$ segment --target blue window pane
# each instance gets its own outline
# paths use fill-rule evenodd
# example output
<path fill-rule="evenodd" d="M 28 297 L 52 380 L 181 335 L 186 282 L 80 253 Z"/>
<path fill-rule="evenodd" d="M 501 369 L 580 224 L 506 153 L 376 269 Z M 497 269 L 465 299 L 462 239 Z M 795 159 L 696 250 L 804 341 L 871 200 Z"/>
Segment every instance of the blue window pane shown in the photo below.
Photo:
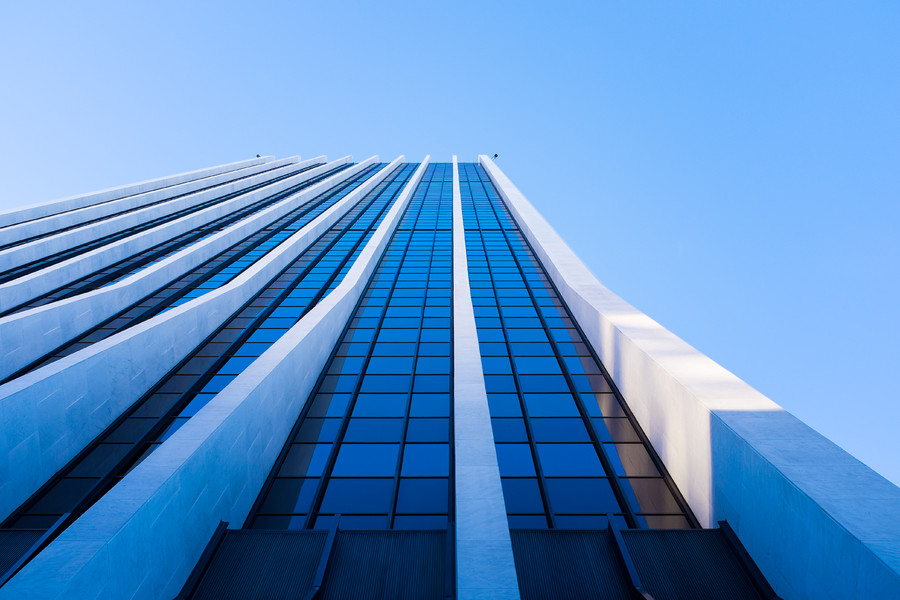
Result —
<path fill-rule="evenodd" d="M 535 441 L 540 442 L 590 442 L 590 437 L 582 420 L 577 418 L 533 418 L 530 422 Z"/>
<path fill-rule="evenodd" d="M 362 385 L 360 391 L 366 393 L 401 393 L 409 391 L 411 377 L 407 375 L 371 375 L 367 374 L 363 379 Z"/>
<path fill-rule="evenodd" d="M 420 358 L 424 356 L 450 356 L 451 345 L 448 343 L 420 343 L 419 345 L 418 354 Z"/>
<path fill-rule="evenodd" d="M 401 476 L 444 477 L 449 476 L 449 446 L 445 444 L 407 444 L 404 448 L 403 462 Z"/>
<path fill-rule="evenodd" d="M 399 444 L 341 444 L 332 473 L 333 477 L 394 477 L 399 449 Z"/>
<path fill-rule="evenodd" d="M 515 356 L 515 362 L 516 368 L 519 374 L 549 374 L 562 373 L 559 364 L 556 358 L 551 356 Z"/>
<path fill-rule="evenodd" d="M 501 476 L 506 477 L 532 477 L 536 474 L 530 448 L 527 444 L 497 444 L 496 446 L 499 468 Z"/>
<path fill-rule="evenodd" d="M 528 438 L 523 419 L 517 418 L 492 418 L 492 425 L 495 442 L 527 442 Z"/>
<path fill-rule="evenodd" d="M 443 374 L 450 373 L 451 367 L 451 362 L 449 357 L 431 357 L 419 356 L 416 362 L 415 374 Z"/>
<path fill-rule="evenodd" d="M 387 342 L 416 342 L 418 335 L 418 331 L 414 329 L 381 329 L 378 335 L 377 341 L 378 343 Z"/>
<path fill-rule="evenodd" d="M 351 418 L 344 436 L 343 440 L 347 442 L 401 442 L 403 426 L 403 418 Z"/>
<path fill-rule="evenodd" d="M 287 479 L 275 478 L 265 500 L 259 512 L 266 514 L 302 514 L 308 512 L 318 485 L 319 479 Z"/>
<path fill-rule="evenodd" d="M 523 479 L 515 478 L 502 478 L 502 484 L 507 512 L 511 514 L 532 514 L 544 512 L 544 507 L 537 481 L 535 478 L 527 478 Z"/>
<path fill-rule="evenodd" d="M 331 479 L 327 485 L 320 511 L 324 513 L 339 513 L 343 514 L 364 513 L 382 513 L 386 514 L 390 511 L 394 485 L 394 479 Z"/>
<path fill-rule="evenodd" d="M 434 515 L 421 516 L 403 515 L 396 515 L 394 522 L 394 529 L 421 530 L 445 530 L 448 525 L 448 520 L 446 516 Z"/>
<path fill-rule="evenodd" d="M 542 417 L 567 416 L 576 417 L 580 414 L 573 398 L 568 394 L 524 394 L 525 404 L 531 417 Z"/>
<path fill-rule="evenodd" d="M 396 512 L 411 514 L 425 514 L 446 513 L 448 509 L 448 500 L 449 492 L 447 479 L 410 479 L 404 478 L 400 481 Z"/>
<path fill-rule="evenodd" d="M 449 417 L 450 411 L 450 399 L 448 394 L 413 394 L 410 409 L 410 416 L 415 417 Z"/>
<path fill-rule="evenodd" d="M 486 374 L 512 374 L 512 369 L 509 360 L 506 356 L 482 356 L 482 362 L 483 372 Z"/>
<path fill-rule="evenodd" d="M 567 513 L 572 514 L 585 513 L 602 514 L 619 512 L 620 508 L 611 487 L 606 479 L 599 478 L 595 479 L 580 478 L 576 479 L 563 479 L 549 478 L 544 480 L 552 511 L 560 513 Z"/>
<path fill-rule="evenodd" d="M 441 328 L 437 329 L 422 329 L 421 334 L 420 341 L 430 343 L 434 342 L 445 343 L 449 343 L 451 340 L 450 329 Z"/>
<path fill-rule="evenodd" d="M 439 418 L 410 418 L 408 425 L 406 439 L 409 442 L 449 442 L 449 419 Z"/>
<path fill-rule="evenodd" d="M 372 356 L 412 356 L 415 352 L 416 344 L 413 342 L 406 342 L 402 343 L 394 342 L 376 342 L 373 349 Z"/>
<path fill-rule="evenodd" d="M 407 374 L 412 372 L 413 364 L 413 357 L 409 356 L 391 356 L 381 357 L 373 356 L 366 367 L 366 374 Z"/>
<path fill-rule="evenodd" d="M 303 423 L 298 434 L 294 440 L 298 442 L 329 442 L 334 440 L 338 432 L 340 425 L 340 420 L 336 419 L 306 418 Z"/>
<path fill-rule="evenodd" d="M 414 392 L 421 393 L 449 393 L 451 384 L 449 375 L 416 375 L 414 382 Z"/>
<path fill-rule="evenodd" d="M 518 396 L 515 394 L 488 394 L 488 398 L 489 410 L 492 417 L 511 417 L 522 416 L 522 412 Z"/>
<path fill-rule="evenodd" d="M 545 477 L 564 476 L 603 476 L 605 473 L 594 446 L 590 444 L 555 444 L 541 443 L 536 445 L 538 454 Z"/>
<path fill-rule="evenodd" d="M 292 444 L 283 463 L 279 472 L 279 476 L 318 477 L 322 475 L 333 444 Z"/>
<path fill-rule="evenodd" d="M 510 375 L 485 375 L 484 380 L 487 393 L 515 393 L 516 391 L 515 379 Z"/>
<path fill-rule="evenodd" d="M 519 375 L 519 382 L 521 389 L 524 393 L 563 393 L 569 391 L 569 388 L 566 379 L 561 375 Z"/>

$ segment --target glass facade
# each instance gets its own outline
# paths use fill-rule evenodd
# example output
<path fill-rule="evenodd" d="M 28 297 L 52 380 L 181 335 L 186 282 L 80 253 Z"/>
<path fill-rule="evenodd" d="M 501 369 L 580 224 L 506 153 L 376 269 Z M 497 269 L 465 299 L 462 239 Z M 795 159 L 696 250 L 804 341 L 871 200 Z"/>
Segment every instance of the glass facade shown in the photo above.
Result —
<path fill-rule="evenodd" d="M 268 529 L 328 528 L 336 514 L 341 514 L 341 527 L 353 529 L 445 529 L 452 514 L 453 489 L 452 430 L 452 166 L 448 164 L 429 165 L 361 300 L 275 466 L 247 522 L 250 528 Z"/>
<path fill-rule="evenodd" d="M 607 514 L 617 515 L 623 526 L 681 528 L 690 525 L 681 504 L 658 468 L 660 464 L 626 412 L 613 385 L 482 168 L 475 164 L 460 164 L 459 171 L 470 285 L 497 454 L 510 528 L 605 528 Z"/>

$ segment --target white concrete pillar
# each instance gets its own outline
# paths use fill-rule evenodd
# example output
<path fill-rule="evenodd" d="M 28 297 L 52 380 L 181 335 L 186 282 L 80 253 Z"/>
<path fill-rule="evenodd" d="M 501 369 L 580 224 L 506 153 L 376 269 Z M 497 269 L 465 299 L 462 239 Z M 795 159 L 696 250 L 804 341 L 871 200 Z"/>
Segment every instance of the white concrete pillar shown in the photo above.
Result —
<path fill-rule="evenodd" d="M 490 599 L 516 599 L 520 597 L 484 379 L 469 281 L 457 158 L 453 156 L 453 336 L 454 376 L 454 427 L 457 581 L 457 596 L 459 600 Z"/>

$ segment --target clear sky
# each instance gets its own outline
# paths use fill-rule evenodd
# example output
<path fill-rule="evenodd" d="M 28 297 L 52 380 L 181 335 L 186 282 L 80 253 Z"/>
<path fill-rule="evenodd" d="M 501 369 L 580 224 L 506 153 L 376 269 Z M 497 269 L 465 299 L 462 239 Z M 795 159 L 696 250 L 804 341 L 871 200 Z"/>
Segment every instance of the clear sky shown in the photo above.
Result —
<path fill-rule="evenodd" d="M 607 286 L 893 481 L 900 484 L 900 316 L 900 2 L 583 2 L 266 2 L 108 2 L 0 2 L 0 210 L 264 154 L 406 157 L 475 160 L 478 153 L 499 153 L 498 163 Z"/>

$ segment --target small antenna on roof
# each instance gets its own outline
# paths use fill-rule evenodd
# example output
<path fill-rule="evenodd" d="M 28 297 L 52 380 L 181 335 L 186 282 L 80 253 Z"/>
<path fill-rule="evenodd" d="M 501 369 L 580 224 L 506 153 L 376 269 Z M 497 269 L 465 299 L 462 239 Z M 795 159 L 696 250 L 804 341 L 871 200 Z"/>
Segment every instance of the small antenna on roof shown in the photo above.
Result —
<path fill-rule="evenodd" d="M 498 154 L 495 153 L 493 156 L 493 158 L 495 161 L 498 157 Z"/>

